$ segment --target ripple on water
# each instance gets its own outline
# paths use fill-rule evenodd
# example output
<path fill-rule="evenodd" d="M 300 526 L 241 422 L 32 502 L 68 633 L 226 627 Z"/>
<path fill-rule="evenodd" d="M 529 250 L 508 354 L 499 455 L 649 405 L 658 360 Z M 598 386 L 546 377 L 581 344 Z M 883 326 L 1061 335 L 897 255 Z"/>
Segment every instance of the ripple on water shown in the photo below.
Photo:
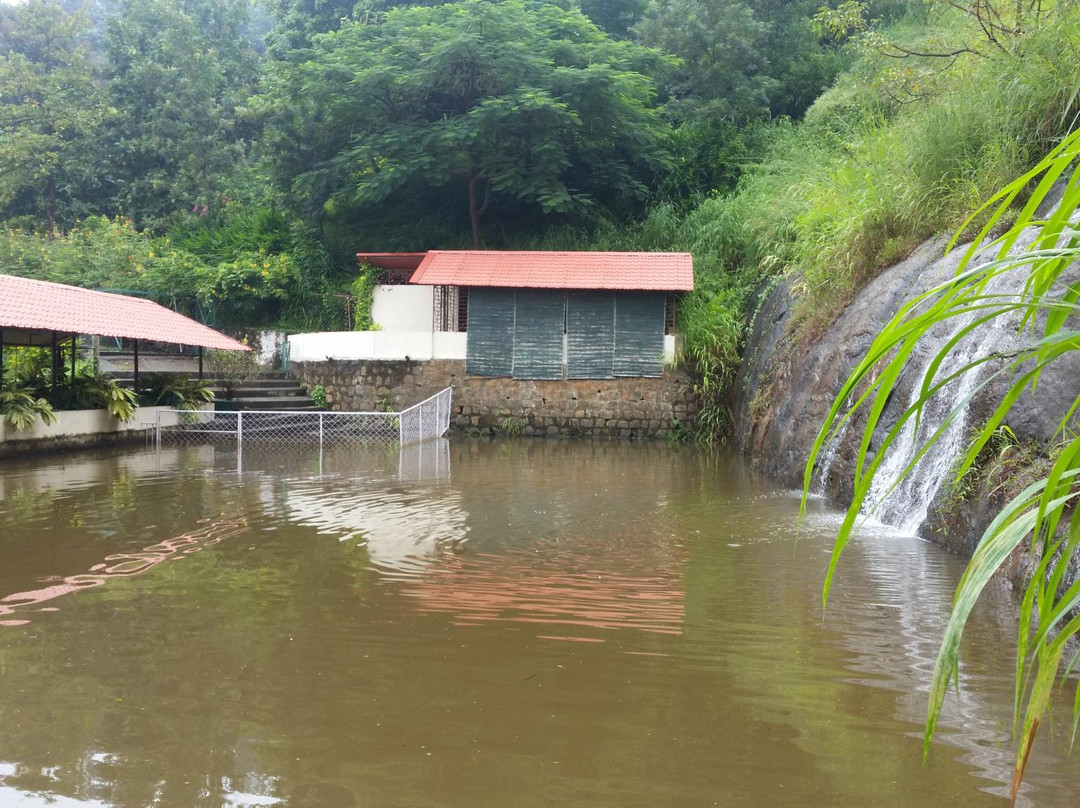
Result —
<path fill-rule="evenodd" d="M 36 623 L 0 632 L 0 721 L 0 766 L 0 806 L 114 807 L 132 790 L 164 808 L 216 805 L 472 804 L 480 792 L 489 804 L 690 805 L 872 805 L 995 804 L 979 789 L 1006 789 L 1012 748 L 1002 741 L 1010 691 L 999 622 L 975 615 L 961 676 L 962 697 L 950 702 L 939 738 L 948 748 L 923 769 L 919 741 L 928 677 L 958 570 L 952 560 L 913 539 L 864 530 L 847 551 L 826 613 L 821 608 L 821 582 L 839 515 L 816 502 L 798 527 L 796 493 L 773 491 L 680 449 L 524 443 L 458 444 L 452 474 L 403 474 L 398 458 L 368 458 L 351 475 L 347 456 L 328 457 L 321 469 L 307 458 L 253 457 L 237 475 L 235 457 L 194 456 L 199 463 L 141 475 L 109 459 L 98 476 L 78 471 L 72 488 L 42 487 L 40 469 L 0 475 L 0 592 L 7 619 Z M 1058 755 L 1032 768 L 1037 805 L 1072 806 L 1075 766 Z M 210 527 L 198 519 L 246 521 L 239 533 L 176 544 Z M 97 577 L 96 594 L 41 594 Z M 188 559 L 163 566 L 160 556 Z"/>

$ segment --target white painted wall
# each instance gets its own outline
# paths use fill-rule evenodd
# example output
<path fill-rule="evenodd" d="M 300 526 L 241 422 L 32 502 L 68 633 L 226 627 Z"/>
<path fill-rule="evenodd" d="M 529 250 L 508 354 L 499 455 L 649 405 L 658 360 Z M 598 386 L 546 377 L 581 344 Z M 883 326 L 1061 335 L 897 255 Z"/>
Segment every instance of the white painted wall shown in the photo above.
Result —
<path fill-rule="evenodd" d="M 274 330 L 260 330 L 258 333 L 259 355 L 259 365 L 268 366 L 276 364 L 275 359 L 279 358 L 281 353 L 282 347 L 287 338 L 287 333 Z"/>
<path fill-rule="evenodd" d="M 298 362 L 336 360 L 395 360 L 466 359 L 467 334 L 463 332 L 393 331 L 354 331 L 298 334 L 290 336 L 290 361 Z M 676 335 L 665 335 L 663 361 L 671 364 L 681 346 L 681 339 Z"/>
<path fill-rule="evenodd" d="M 431 331 L 433 322 L 434 286 L 379 285 L 374 288 L 371 315 L 374 322 L 385 332 Z"/>
<path fill-rule="evenodd" d="M 395 360 L 466 359 L 466 334 L 462 332 L 435 332 L 428 331 L 373 331 L 327 332 L 290 335 L 290 362 L 338 360 Z"/>
<path fill-rule="evenodd" d="M 145 429 L 156 424 L 158 413 L 162 413 L 162 426 L 172 426 L 178 424 L 179 414 L 164 407 L 139 407 L 131 421 L 121 422 L 103 409 L 62 411 L 56 412 L 58 420 L 54 423 L 46 426 L 39 420 L 28 430 L 16 430 L 0 419 L 0 443 L 106 433 L 117 433 Z M 212 405 L 202 408 L 212 410 Z"/>
<path fill-rule="evenodd" d="M 664 364 L 672 364 L 678 352 L 682 347 L 682 339 L 677 335 L 665 335 L 664 340 L 664 347 L 662 359 Z"/>

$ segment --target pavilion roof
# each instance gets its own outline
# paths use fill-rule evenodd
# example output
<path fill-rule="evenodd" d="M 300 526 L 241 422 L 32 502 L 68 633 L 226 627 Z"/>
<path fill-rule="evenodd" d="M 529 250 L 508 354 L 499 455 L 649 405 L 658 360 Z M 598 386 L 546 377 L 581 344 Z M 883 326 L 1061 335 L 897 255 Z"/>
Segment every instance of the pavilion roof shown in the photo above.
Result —
<path fill-rule="evenodd" d="M 149 300 L 122 295 L 95 291 L 67 285 L 0 274 L 0 330 L 22 333 L 28 344 L 45 344 L 44 336 L 53 333 L 68 335 L 91 335 L 145 340 L 227 350 L 250 350 L 249 346 Z"/>

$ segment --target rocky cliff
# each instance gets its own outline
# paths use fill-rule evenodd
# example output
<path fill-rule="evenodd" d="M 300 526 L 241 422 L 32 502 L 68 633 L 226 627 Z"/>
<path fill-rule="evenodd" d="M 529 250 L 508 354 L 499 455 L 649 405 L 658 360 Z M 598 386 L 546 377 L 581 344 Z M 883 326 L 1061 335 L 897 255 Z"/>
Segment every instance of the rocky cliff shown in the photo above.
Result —
<path fill-rule="evenodd" d="M 795 307 L 794 283 L 789 279 L 762 290 L 752 322 L 732 408 L 736 445 L 765 473 L 793 487 L 802 487 L 804 465 L 825 416 L 848 374 L 865 354 L 876 334 L 904 302 L 953 276 L 964 248 L 944 255 L 945 239 L 936 239 L 924 244 L 907 258 L 884 271 L 861 290 L 825 333 L 815 340 L 797 336 L 792 326 Z M 924 457 L 907 484 L 888 495 L 874 514 L 879 519 L 969 554 L 995 508 L 986 497 L 977 497 L 958 510 L 943 493 L 957 457 L 967 447 L 972 428 L 984 421 L 999 399 L 1006 379 L 1000 378 L 975 395 L 962 418 L 956 420 L 933 453 Z M 1039 383 L 1037 400 L 1026 394 L 1011 411 L 1006 422 L 1021 444 L 1046 448 L 1052 443 L 1057 424 L 1080 393 L 1080 352 L 1047 369 Z M 815 471 L 813 491 L 847 506 L 852 499 L 854 464 L 865 418 L 856 414 L 849 428 L 825 451 Z M 935 330 L 917 349 L 888 405 L 871 450 L 909 405 L 913 386 L 920 382 L 926 362 L 963 324 L 952 323 Z M 1008 350 L 1021 339 L 1015 323 L 997 323 L 977 330 L 958 360 Z M 939 425 L 956 402 L 977 386 L 974 377 L 951 386 L 920 427 L 920 438 Z M 904 467 L 912 442 L 898 441 L 882 465 L 886 477 Z"/>

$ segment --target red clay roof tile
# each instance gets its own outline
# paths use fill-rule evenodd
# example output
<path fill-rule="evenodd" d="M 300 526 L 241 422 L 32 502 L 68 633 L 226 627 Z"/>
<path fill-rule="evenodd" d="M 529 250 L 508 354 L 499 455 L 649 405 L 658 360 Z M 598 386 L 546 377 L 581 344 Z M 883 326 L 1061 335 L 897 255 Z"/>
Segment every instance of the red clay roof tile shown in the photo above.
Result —
<path fill-rule="evenodd" d="M 414 284 L 431 285 L 573 289 L 602 289 L 668 291 L 689 291 L 693 289 L 693 257 L 688 253 L 574 252 L 538 251 L 446 251 L 430 250 L 409 281 Z"/>
<path fill-rule="evenodd" d="M 94 291 L 72 286 L 0 274 L 0 329 L 8 328 L 29 331 L 55 331 L 62 334 L 92 335 L 128 338 L 229 350 L 251 350 L 247 346 L 206 326 L 148 300 L 122 295 Z"/>

